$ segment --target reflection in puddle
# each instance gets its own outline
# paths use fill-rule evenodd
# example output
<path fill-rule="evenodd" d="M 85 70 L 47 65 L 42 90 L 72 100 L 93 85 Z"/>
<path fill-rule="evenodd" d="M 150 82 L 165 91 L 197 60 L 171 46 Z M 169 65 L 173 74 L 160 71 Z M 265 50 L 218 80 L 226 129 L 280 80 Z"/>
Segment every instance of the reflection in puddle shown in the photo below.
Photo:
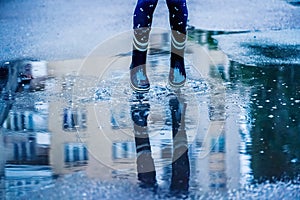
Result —
<path fill-rule="evenodd" d="M 41 96 L 45 87 L 44 82 L 46 75 L 46 63 L 34 61 L 21 61 L 10 64 L 6 63 L 9 68 L 11 73 L 3 83 L 1 105 L 1 128 L 0 142 L 1 150 L 0 156 L 1 160 L 0 168 L 1 176 L 1 197 L 10 199 L 22 195 L 29 191 L 34 191 L 39 187 L 51 184 L 53 180 L 52 170 L 49 161 L 50 139 L 50 134 L 48 128 L 48 105 L 45 100 Z M 35 93 L 29 93 L 30 89 L 36 91 Z M 8 92 L 11 98 L 6 98 Z M 36 79 L 32 83 L 30 80 Z"/>
<path fill-rule="evenodd" d="M 246 105 L 250 119 L 248 133 L 247 137 L 251 137 L 251 142 L 246 145 L 246 151 L 250 156 L 252 173 L 254 181 L 262 182 L 267 181 L 275 181 L 283 179 L 292 180 L 299 177 L 300 167 L 299 159 L 300 153 L 299 118 L 300 105 L 299 102 L 300 96 L 299 91 L 300 83 L 297 77 L 300 75 L 299 66 L 279 66 L 267 68 L 259 68 L 240 66 L 234 62 L 232 65 L 232 73 L 237 75 L 230 81 L 235 82 L 243 87 L 252 87 L 248 94 L 249 103 Z"/>
<path fill-rule="evenodd" d="M 187 192 L 189 187 L 190 171 L 190 167 L 188 155 L 188 144 L 185 123 L 185 114 L 187 105 L 181 95 L 176 93 L 169 96 L 169 105 L 172 130 L 172 145 L 161 147 L 161 152 L 164 152 L 163 159 L 168 160 L 172 166 L 171 175 L 170 191 L 183 194 Z M 156 169 L 154 163 L 149 136 L 149 131 L 147 126 L 148 122 L 148 118 L 150 111 L 150 104 L 142 100 L 139 103 L 131 105 L 131 118 L 133 122 L 136 153 L 136 160 L 138 179 L 143 187 L 156 187 Z M 173 152 L 168 152 L 171 148 Z"/>
<path fill-rule="evenodd" d="M 54 67 L 55 75 L 45 81 L 45 73 L 36 73 L 41 79 L 43 87 L 36 82 L 39 88 L 33 92 L 27 89 L 14 93 L 19 88 L 12 84 L 7 84 L 8 76 L 1 76 L 2 91 L 1 108 L 2 124 L 0 138 L 0 172 L 1 178 L 0 191 L 1 197 L 11 198 L 28 194 L 32 191 L 54 187 L 56 176 L 64 178 L 66 174 L 73 174 L 78 171 L 84 171 L 88 178 L 107 181 L 112 185 L 124 180 L 132 185 L 142 183 L 156 187 L 155 194 L 163 198 L 178 194 L 170 193 L 170 189 L 181 190 L 180 197 L 203 198 L 215 193 L 225 198 L 232 191 L 238 191 L 245 187 L 268 181 L 289 180 L 297 180 L 300 170 L 299 117 L 300 96 L 299 91 L 300 85 L 298 79 L 300 71 L 296 66 L 275 66 L 271 68 L 249 67 L 228 61 L 227 57 L 217 48 L 217 43 L 211 37 L 213 33 L 201 31 L 190 31 L 190 44 L 187 49 L 187 71 L 189 79 L 179 95 L 166 86 L 169 60 L 169 55 L 166 51 L 169 45 L 168 33 L 157 33 L 152 36 L 153 43 L 150 51 L 148 73 L 153 86 L 143 101 L 133 97 L 127 82 L 128 74 L 127 68 L 130 58 L 130 54 L 119 54 L 110 65 L 110 70 L 103 73 L 101 78 L 88 75 L 77 76 L 72 73 L 67 74 L 60 72 L 59 65 Z M 55 194 L 65 196 L 73 191 L 70 187 L 65 194 L 61 193 Z M 12 98 L 5 98 L 10 91 Z M 86 63 L 94 63 L 87 59 Z"/>

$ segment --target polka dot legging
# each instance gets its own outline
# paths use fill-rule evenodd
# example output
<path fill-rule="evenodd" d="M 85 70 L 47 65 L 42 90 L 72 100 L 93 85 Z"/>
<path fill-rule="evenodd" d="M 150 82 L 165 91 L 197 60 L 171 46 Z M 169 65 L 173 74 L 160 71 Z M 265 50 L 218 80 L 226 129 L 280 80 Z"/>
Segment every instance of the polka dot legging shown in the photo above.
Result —
<path fill-rule="evenodd" d="M 146 62 L 146 53 L 148 45 L 148 41 L 152 23 L 153 14 L 159 0 L 138 0 L 134 11 L 133 20 L 134 37 L 133 44 L 133 48 L 131 69 L 137 66 L 143 66 Z M 173 41 L 171 47 L 171 55 L 175 56 L 173 55 L 179 55 L 180 58 L 183 58 L 185 42 L 186 38 L 186 31 L 188 15 L 188 11 L 186 3 L 186 0 L 166 0 L 169 12 L 170 27 L 172 31 L 172 37 Z M 178 46 L 175 48 L 175 44 Z"/>
<path fill-rule="evenodd" d="M 153 14 L 155 9 L 158 2 L 158 0 L 138 0 L 134 11 L 133 22 L 133 29 L 136 30 L 143 30 L 143 32 L 139 33 L 140 37 L 137 38 L 141 39 L 141 42 L 146 39 L 147 40 L 147 34 L 149 34 L 152 23 Z M 169 16 L 170 26 L 173 31 L 179 32 L 185 34 L 186 34 L 186 28 L 187 24 L 188 12 L 186 2 L 186 0 L 166 0 L 167 5 L 169 10 Z M 144 40 L 142 36 L 143 34 L 144 38 Z M 138 31 L 136 31 L 137 35 Z"/>

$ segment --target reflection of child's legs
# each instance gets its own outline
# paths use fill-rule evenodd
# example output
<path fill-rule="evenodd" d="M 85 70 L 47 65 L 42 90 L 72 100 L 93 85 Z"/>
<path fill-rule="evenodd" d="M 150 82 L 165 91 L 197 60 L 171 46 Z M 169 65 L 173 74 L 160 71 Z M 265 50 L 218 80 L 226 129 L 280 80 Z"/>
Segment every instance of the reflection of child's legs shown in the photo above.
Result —
<path fill-rule="evenodd" d="M 171 85 L 176 86 L 181 86 L 184 84 L 186 77 L 184 62 L 184 52 L 186 40 L 186 29 L 187 25 L 188 13 L 186 2 L 186 0 L 167 0 L 167 3 L 169 11 L 169 16 L 170 26 L 172 30 L 171 49 L 171 59 L 169 81 Z"/>
<path fill-rule="evenodd" d="M 134 13 L 133 20 L 133 26 L 134 32 L 133 41 L 132 62 L 130 67 L 131 71 L 131 84 L 132 88 L 138 91 L 147 91 L 150 85 L 146 73 L 146 67 L 145 69 L 146 61 L 147 51 L 149 35 L 151 29 L 153 13 L 157 4 L 158 0 L 138 0 Z"/>
<path fill-rule="evenodd" d="M 187 191 L 189 186 L 190 169 L 190 165 L 188 155 L 188 144 L 185 123 L 185 116 L 186 108 L 187 104 L 185 103 L 183 99 L 177 96 L 170 97 L 169 104 L 171 113 L 172 125 L 173 146 L 172 169 L 172 175 L 170 188 L 173 190 Z"/>
<path fill-rule="evenodd" d="M 137 165 L 138 179 L 144 184 L 154 186 L 156 182 L 156 173 L 153 159 L 152 157 L 150 141 L 148 133 L 147 123 L 147 119 L 150 111 L 150 105 L 147 103 L 140 103 L 142 104 L 132 105 L 131 108 L 131 118 L 134 123 L 134 132 L 136 149 L 137 157 L 136 161 Z"/>

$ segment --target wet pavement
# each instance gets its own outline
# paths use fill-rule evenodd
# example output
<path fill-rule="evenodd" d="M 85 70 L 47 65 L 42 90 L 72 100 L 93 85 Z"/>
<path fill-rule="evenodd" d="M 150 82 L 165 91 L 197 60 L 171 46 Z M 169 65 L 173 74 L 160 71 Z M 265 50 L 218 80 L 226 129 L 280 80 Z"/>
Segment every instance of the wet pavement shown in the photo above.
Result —
<path fill-rule="evenodd" d="M 132 15 L 136 0 L 128 0 L 125 2 L 118 0 L 103 0 L 100 2 L 97 0 L 75 0 L 71 2 L 64 0 L 54 0 L 50 1 L 44 0 L 37 1 L 25 0 L 14 1 L 0 0 L 0 47 L 0 63 L 4 62 L 8 60 L 33 58 L 43 60 L 56 60 L 81 59 L 85 57 L 99 44 L 116 35 L 132 28 Z M 218 0 L 209 0 L 203 1 L 193 0 L 189 0 L 188 4 L 189 10 L 189 25 L 199 29 L 217 31 L 245 31 L 296 29 L 300 28 L 299 17 L 299 5 L 297 0 L 264 0 L 263 2 L 259 0 L 249 0 L 245 1 L 231 0 L 226 1 Z M 160 27 L 165 28 L 169 27 L 167 7 L 164 0 L 159 0 L 157 7 L 154 14 L 153 27 Z M 293 5 L 288 2 L 293 2 Z"/>
<path fill-rule="evenodd" d="M 94 18 L 101 10 L 93 1 L 83 2 L 77 1 L 64 8 L 65 2 L 40 2 L 34 5 L 25 0 L 18 2 L 1 1 L 1 43 L 5 48 L 1 50 L 0 85 L 1 96 L 0 103 L 0 199 L 221 199 L 300 199 L 300 111 L 300 76 L 299 1 L 261 1 L 241 2 L 233 8 L 234 0 L 227 4 L 218 1 L 196 3 L 191 0 L 189 37 L 186 52 L 187 83 L 180 91 L 168 86 L 170 34 L 168 30 L 156 28 L 152 30 L 147 70 L 151 84 L 149 93 L 142 95 L 134 94 L 128 84 L 131 44 L 131 36 L 130 27 L 130 21 L 125 20 L 123 24 L 113 23 L 102 35 L 100 30 L 112 21 L 128 16 L 132 9 L 120 9 L 134 6 L 134 0 L 130 4 L 120 3 L 116 8 L 119 14 L 116 18 L 109 19 L 110 12 L 99 13 L 104 20 L 97 24 Z M 166 14 L 161 2 L 155 16 L 166 16 L 164 21 L 154 21 L 155 25 L 167 25 Z M 25 15 L 37 9 L 37 14 L 20 19 L 20 15 L 8 11 L 8 7 L 17 12 L 26 7 Z M 25 32 L 21 37 L 16 30 L 18 25 Z M 58 16 L 65 13 L 69 14 L 62 22 Z M 78 12 L 72 12 L 73 7 L 83 15 L 73 18 Z M 19 46 L 11 46 L 15 37 Z M 34 20 L 30 27 L 23 25 Z M 73 21 L 77 21 L 82 26 L 76 26 Z M 40 20 L 35 21 L 36 16 L 40 16 Z M 60 9 L 52 9 L 60 5 Z M 235 20 L 237 15 L 242 16 Z"/>
<path fill-rule="evenodd" d="M 288 64 L 275 62 L 272 66 L 258 65 L 246 65 L 230 60 L 218 47 L 217 41 L 213 39 L 216 33 L 198 30 L 190 31 L 186 57 L 188 80 L 186 86 L 178 91 L 167 86 L 169 33 L 164 29 L 153 30 L 151 46 L 148 59 L 148 74 L 152 84 L 150 92 L 141 97 L 132 93 L 128 83 L 129 72 L 123 67 L 130 64 L 130 32 L 121 34 L 97 47 L 86 60 L 72 60 L 43 62 L 37 61 L 22 61 L 6 63 L 24 77 L 29 70 L 33 76 L 29 82 L 15 77 L 17 84 L 16 92 L 6 96 L 6 88 L 15 89 L 13 84 L 2 76 L 2 90 L 1 111 L 6 113 L 1 131 L 1 198 L 6 199 L 93 199 L 97 198 L 108 199 L 124 198 L 129 199 L 174 199 L 178 198 L 197 199 L 299 199 L 300 150 L 299 125 L 300 96 L 299 91 L 299 63 Z M 151 149 L 152 154 L 140 153 L 137 144 Z M 120 48 L 107 48 L 116 44 L 120 44 Z M 32 84 L 34 80 L 42 84 Z"/>
<path fill-rule="evenodd" d="M 299 65 L 300 61 L 300 33 L 298 28 L 293 30 L 268 31 L 264 31 L 250 32 L 241 34 L 221 35 L 213 37 L 218 40 L 219 47 L 229 58 L 229 59 L 248 66 L 267 66 L 272 67 L 286 65 Z"/>

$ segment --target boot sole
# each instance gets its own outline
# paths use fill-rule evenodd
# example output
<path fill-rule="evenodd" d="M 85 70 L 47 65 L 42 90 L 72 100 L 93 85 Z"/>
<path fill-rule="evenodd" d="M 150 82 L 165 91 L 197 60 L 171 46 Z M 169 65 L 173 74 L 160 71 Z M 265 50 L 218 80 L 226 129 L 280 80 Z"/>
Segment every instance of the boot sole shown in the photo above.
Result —
<path fill-rule="evenodd" d="M 170 81 L 168 81 L 170 86 L 177 88 L 183 87 L 185 84 L 186 80 L 181 83 L 177 84 L 175 84 L 169 80 Z"/>
<path fill-rule="evenodd" d="M 136 87 L 130 82 L 130 87 L 136 92 L 143 93 L 147 93 L 150 89 L 150 87 L 143 89 Z"/>

